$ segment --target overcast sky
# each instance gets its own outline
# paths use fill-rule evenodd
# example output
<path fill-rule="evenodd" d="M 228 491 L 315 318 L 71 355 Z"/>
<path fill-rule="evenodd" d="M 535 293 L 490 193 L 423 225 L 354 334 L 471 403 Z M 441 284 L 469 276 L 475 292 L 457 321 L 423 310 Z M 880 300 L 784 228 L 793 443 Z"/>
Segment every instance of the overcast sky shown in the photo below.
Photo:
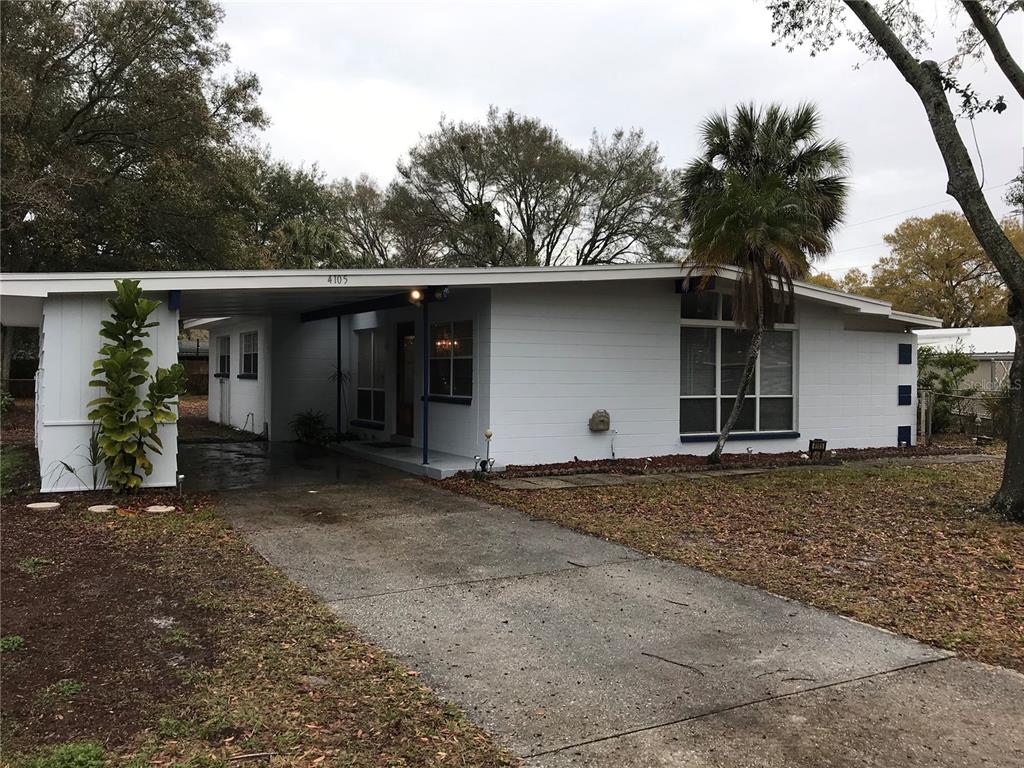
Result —
<path fill-rule="evenodd" d="M 818 58 L 771 45 L 770 21 L 762 3 L 745 0 L 676 2 L 285 3 L 228 2 L 221 36 L 231 47 L 234 66 L 257 73 L 263 86 L 262 104 L 273 122 L 262 138 L 277 156 L 299 165 L 317 163 L 331 178 L 367 173 L 386 183 L 393 177 L 396 160 L 444 115 L 452 119 L 481 120 L 491 104 L 542 119 L 574 145 L 585 146 L 593 129 L 605 134 L 617 127 L 641 127 L 659 144 L 669 167 L 682 166 L 696 154 L 696 126 L 705 115 L 745 100 L 818 103 L 824 117 L 824 134 L 847 142 L 852 158 L 852 194 L 845 227 L 837 238 L 835 253 L 820 269 L 838 276 L 849 266 L 865 267 L 887 252 L 881 238 L 905 217 L 956 208 L 945 192 L 945 171 L 918 100 L 888 61 L 872 62 L 845 44 Z M 987 114 L 974 120 L 990 201 L 997 215 L 1008 214 L 1004 185 L 1021 165 L 1024 125 L 1021 103 L 991 61 L 973 66 L 962 77 L 990 95 L 1005 94 L 1010 107 L 1000 115 Z M 950 29 L 947 1 L 920 4 L 939 29 Z M 1012 50 L 1024 51 L 1024 27 L 1019 18 L 1002 30 Z M 977 157 L 968 122 L 960 121 L 973 156 Z M 937 47 L 937 58 L 948 56 L 948 45 Z"/>

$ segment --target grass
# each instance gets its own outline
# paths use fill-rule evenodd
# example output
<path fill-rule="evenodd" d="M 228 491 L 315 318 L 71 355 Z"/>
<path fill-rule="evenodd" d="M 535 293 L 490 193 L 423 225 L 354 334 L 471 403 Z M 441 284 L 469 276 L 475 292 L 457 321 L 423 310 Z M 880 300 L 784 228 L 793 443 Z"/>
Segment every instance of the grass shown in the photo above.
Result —
<path fill-rule="evenodd" d="M 31 576 L 36 576 L 45 571 L 47 567 L 55 563 L 51 558 L 40 556 L 30 556 L 19 559 L 14 566 L 19 570 Z"/>
<path fill-rule="evenodd" d="M 37 478 L 34 463 L 34 453 L 29 447 L 21 445 L 0 445 L 0 497 L 4 498 L 32 489 Z"/>
<path fill-rule="evenodd" d="M 59 538 L 92 557 L 87 567 L 108 569 L 117 598 L 98 602 L 99 612 L 77 618 L 56 610 L 46 630 L 63 643 L 92 629 L 98 638 L 54 659 L 30 620 L 20 625 L 18 613 L 7 608 L 9 590 L 29 596 L 49 586 L 39 599 L 76 600 L 50 582 L 65 578 L 72 589 L 86 568 L 54 543 L 48 549 L 62 563 L 54 578 L 35 579 L 30 569 L 11 567 L 4 571 L 5 627 L 19 632 L 18 655 L 17 666 L 3 665 L 4 754 L 14 768 L 97 768 L 101 765 L 227 766 L 244 764 L 231 759 L 256 753 L 271 755 L 275 766 L 505 766 L 515 762 L 457 709 L 438 700 L 417 675 L 359 637 L 308 592 L 294 584 L 253 552 L 205 500 L 176 500 L 180 510 L 165 515 L 142 510 L 155 499 L 139 498 L 106 515 L 85 512 L 89 499 L 65 496 Z M 23 528 L 3 516 L 5 552 L 18 553 L 18 536 L 30 538 L 22 547 L 38 547 L 41 533 L 26 513 Z M 41 676 L 43 667 L 64 673 L 28 692 L 17 674 Z M 124 658 L 145 657 L 146 666 L 126 671 Z"/>
<path fill-rule="evenodd" d="M 41 750 L 36 755 L 19 761 L 20 768 L 104 768 L 105 762 L 105 755 L 103 747 L 93 741 L 85 742 L 72 742 Z"/>
<path fill-rule="evenodd" d="M 24 647 L 25 643 L 24 638 L 19 635 L 5 635 L 0 638 L 0 653 L 7 653 L 19 651 Z"/>
<path fill-rule="evenodd" d="M 43 691 L 42 696 L 45 698 L 69 698 L 81 692 L 84 686 L 80 681 L 70 678 L 64 678 L 49 686 Z"/>
<path fill-rule="evenodd" d="M 920 639 L 976 659 L 1024 671 L 1024 527 L 975 511 L 997 488 L 1002 466 L 989 464 L 775 471 L 761 475 L 567 490 L 512 491 L 464 477 L 446 481 L 442 485 L 647 552 Z"/>

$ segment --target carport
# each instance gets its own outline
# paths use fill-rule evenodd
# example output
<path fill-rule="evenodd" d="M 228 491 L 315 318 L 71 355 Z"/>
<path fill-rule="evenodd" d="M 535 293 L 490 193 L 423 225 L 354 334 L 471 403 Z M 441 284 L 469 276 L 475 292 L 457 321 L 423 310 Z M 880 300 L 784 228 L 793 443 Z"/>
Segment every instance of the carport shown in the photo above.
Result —
<path fill-rule="evenodd" d="M 350 358 L 351 319 L 357 316 L 373 316 L 386 310 L 413 309 L 420 314 L 419 328 L 430 328 L 430 305 L 446 301 L 450 293 L 449 287 L 441 285 L 423 285 L 420 280 L 411 285 L 349 285 L 350 275 L 330 274 L 325 277 L 330 288 L 284 289 L 252 285 L 223 291 L 185 290 L 171 292 L 171 300 L 178 303 L 179 314 L 186 328 L 210 327 L 211 337 L 231 339 L 216 334 L 226 323 L 246 318 L 270 319 L 270 336 L 274 335 L 273 326 L 288 329 L 290 342 L 294 335 L 310 335 L 317 339 L 318 364 L 326 360 L 327 346 L 333 346 L 333 373 L 327 378 L 333 386 L 333 426 L 338 437 L 348 433 L 346 379 Z M 381 456 L 404 469 L 429 468 L 433 459 L 445 468 L 455 461 L 463 468 L 462 457 L 429 450 L 430 398 L 421 395 L 429 389 L 430 338 L 428 333 L 414 331 L 416 353 L 419 357 L 421 385 L 418 450 L 388 451 Z M 410 445 L 385 441 L 375 447 L 364 448 L 358 443 L 346 447 L 345 452 L 374 457 L 384 449 L 412 448 L 410 431 Z M 232 372 L 214 368 L 210 375 L 217 383 L 216 389 L 211 388 L 210 398 L 221 397 L 224 389 L 230 387 Z M 265 438 L 281 440 L 281 424 L 274 425 L 272 418 L 263 422 Z M 258 380 L 259 372 L 255 369 L 234 374 L 241 380 Z M 274 375 L 271 371 L 269 382 L 264 383 L 265 397 L 273 401 Z M 320 386 L 320 398 L 310 409 L 323 410 L 327 403 Z M 217 361 L 223 351 L 211 345 L 211 362 Z M 251 423 L 252 431 L 261 431 L 254 417 Z M 249 352 L 240 346 L 238 356 L 243 359 Z M 288 402 L 293 405 L 297 398 L 291 397 Z M 223 423 L 232 424 L 229 417 Z"/>
<path fill-rule="evenodd" d="M 240 419 L 218 413 L 219 422 L 262 435 L 270 444 L 235 450 L 229 462 L 227 450 L 184 448 L 179 469 L 176 426 L 162 426 L 165 453 L 154 457 L 154 471 L 145 484 L 150 487 L 175 486 L 181 474 L 203 477 L 191 455 L 205 451 L 210 467 L 257 463 L 256 451 L 272 476 L 283 482 L 295 467 L 311 461 L 311 453 L 276 445 L 296 439 L 290 422 L 303 411 L 320 412 L 331 430 L 348 438 L 337 450 L 437 478 L 472 467 L 474 458 L 450 450 L 466 436 L 445 429 L 444 408 L 422 393 L 429 391 L 430 328 L 435 316 L 445 320 L 452 311 L 469 312 L 483 304 L 480 284 L 448 288 L 445 270 L 361 270 L 344 274 L 312 270 L 288 272 L 182 272 L 130 275 L 110 273 L 7 275 L 3 282 L 4 324 L 40 326 L 40 372 L 37 387 L 37 442 L 43 491 L 71 490 L 84 487 L 76 475 L 61 468 L 83 462 L 93 425 L 86 417 L 87 404 L 96 394 L 88 385 L 91 365 L 102 343 L 96 332 L 110 313 L 105 299 L 112 294 L 115 279 L 138 278 L 148 297 L 160 300 L 148 342 L 153 352 L 152 365 L 166 367 L 177 362 L 179 328 L 210 327 L 210 415 L 223 392 L 242 410 Z M 387 354 L 386 385 L 372 381 L 374 398 L 387 397 L 387 419 L 357 419 L 358 400 L 364 395 L 355 378 L 359 334 L 383 327 L 385 317 L 389 333 L 399 320 L 408 342 L 403 350 L 414 377 L 395 387 L 395 338 L 381 338 L 378 348 Z M 396 388 L 412 414 L 400 426 L 394 416 Z M 251 327 L 252 348 L 242 349 L 238 329 Z M 216 367 L 222 355 L 216 341 L 227 338 L 226 370 Z M 320 460 L 326 466 L 342 461 L 333 454 Z M 479 416 L 472 425 L 472 433 L 483 432 Z M 486 397 L 478 397 L 473 409 L 476 415 Z"/>

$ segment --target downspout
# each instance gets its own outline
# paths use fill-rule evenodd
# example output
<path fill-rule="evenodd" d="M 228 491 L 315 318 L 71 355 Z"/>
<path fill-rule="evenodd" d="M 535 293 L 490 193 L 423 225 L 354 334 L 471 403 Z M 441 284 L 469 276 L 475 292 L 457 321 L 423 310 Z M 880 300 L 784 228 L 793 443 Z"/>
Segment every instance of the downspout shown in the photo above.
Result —
<path fill-rule="evenodd" d="M 429 320 L 429 296 L 424 296 L 422 302 L 422 319 L 423 327 L 421 337 L 422 363 L 422 462 L 424 466 L 429 464 L 428 452 L 429 448 L 429 397 L 429 360 L 430 344 L 429 335 L 430 331 Z"/>

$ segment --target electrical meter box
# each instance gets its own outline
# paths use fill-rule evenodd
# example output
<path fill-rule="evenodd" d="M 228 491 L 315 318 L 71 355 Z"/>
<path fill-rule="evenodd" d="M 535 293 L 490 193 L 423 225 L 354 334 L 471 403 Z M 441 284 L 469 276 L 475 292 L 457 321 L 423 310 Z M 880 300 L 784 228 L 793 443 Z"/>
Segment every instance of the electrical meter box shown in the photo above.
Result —
<path fill-rule="evenodd" d="M 608 411 L 602 409 L 594 411 L 589 420 L 589 429 L 593 432 L 602 432 L 609 431 L 610 427 L 610 417 Z"/>

